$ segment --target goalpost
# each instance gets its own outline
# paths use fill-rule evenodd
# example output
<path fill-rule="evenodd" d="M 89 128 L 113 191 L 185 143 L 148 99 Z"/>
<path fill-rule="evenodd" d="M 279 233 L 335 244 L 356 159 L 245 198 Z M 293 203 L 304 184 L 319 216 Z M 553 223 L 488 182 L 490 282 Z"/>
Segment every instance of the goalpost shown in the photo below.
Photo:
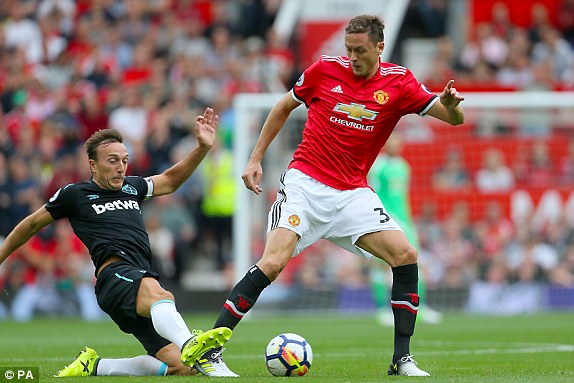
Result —
<path fill-rule="evenodd" d="M 497 148 L 503 153 L 508 166 L 512 167 L 514 162 L 537 142 L 547 143 L 551 157 L 556 162 L 566 154 L 569 137 L 574 136 L 574 92 L 486 92 L 464 93 L 465 100 L 462 104 L 467 115 L 464 125 L 452 127 L 428 117 L 402 118 L 395 132 L 405 134 L 405 156 L 413 168 L 411 199 L 414 216 L 421 215 L 429 204 L 433 205 L 438 220 L 449 214 L 455 204 L 464 203 L 469 211 L 469 220 L 473 222 L 481 219 L 486 206 L 492 202 L 501 203 L 503 214 L 515 222 L 529 214 L 536 214 L 543 219 L 549 219 L 568 208 L 574 217 L 574 194 L 569 191 L 572 187 L 558 182 L 543 188 L 518 186 L 509 192 L 492 194 L 480 194 L 475 187 L 461 192 L 438 192 L 432 189 L 431 176 L 449 148 L 456 147 L 461 151 L 472 182 L 487 148 Z M 233 229 L 234 274 L 237 281 L 261 257 L 266 236 L 267 214 L 275 198 L 281 172 L 285 170 L 301 137 L 307 110 L 303 104 L 293 112 L 265 155 L 263 162 L 262 195 L 256 196 L 244 187 L 241 176 L 264 121 L 271 109 L 284 94 L 238 94 L 234 99 L 235 125 L 234 140 L 235 171 L 238 184 Z M 313 296 L 306 290 L 307 309 L 336 308 L 341 296 L 333 291 L 340 288 L 339 283 L 358 284 L 360 280 L 349 277 L 351 272 L 364 277 L 364 270 L 370 266 L 361 263 L 351 265 L 346 257 L 327 245 L 328 241 L 320 241 L 310 254 L 303 254 L 292 260 L 284 273 L 274 285 L 278 285 L 262 295 L 262 302 L 279 301 L 288 296 L 295 282 L 308 277 L 298 274 L 303 268 L 324 267 L 323 273 L 330 273 L 329 278 L 319 282 L 324 283 L 317 300 L 328 296 L 333 302 L 315 302 Z M 446 296 L 434 297 L 439 306 L 450 307 L 448 292 Z M 321 252 L 335 253 L 332 261 L 325 260 Z M 296 258 L 311 258 L 311 265 L 304 264 L 305 260 Z M 467 296 L 457 296 L 452 301 L 464 300 Z"/>

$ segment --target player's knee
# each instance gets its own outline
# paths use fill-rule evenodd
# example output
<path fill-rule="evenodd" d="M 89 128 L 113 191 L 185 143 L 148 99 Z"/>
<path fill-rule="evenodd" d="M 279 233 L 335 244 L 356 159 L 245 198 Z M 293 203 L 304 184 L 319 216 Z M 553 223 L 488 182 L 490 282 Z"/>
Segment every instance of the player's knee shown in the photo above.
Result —
<path fill-rule="evenodd" d="M 159 290 L 161 291 L 156 291 L 150 292 L 150 297 L 149 295 L 150 300 L 154 302 L 165 301 L 175 301 L 174 297 L 172 293 L 166 290 Z"/>
<path fill-rule="evenodd" d="M 394 266 L 399 266 L 417 263 L 418 257 L 418 251 L 412 246 L 408 246 L 395 254 L 394 259 Z"/>
<path fill-rule="evenodd" d="M 284 268 L 285 264 L 278 261 L 278 257 L 269 257 L 265 258 L 262 258 L 257 264 L 260 270 L 268 277 L 270 281 L 274 281 L 279 275 Z"/>

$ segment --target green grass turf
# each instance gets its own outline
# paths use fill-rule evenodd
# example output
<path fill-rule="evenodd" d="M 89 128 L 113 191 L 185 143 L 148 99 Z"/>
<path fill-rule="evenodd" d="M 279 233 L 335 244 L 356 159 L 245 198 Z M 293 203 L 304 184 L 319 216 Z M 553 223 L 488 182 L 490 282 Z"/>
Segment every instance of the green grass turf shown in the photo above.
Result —
<path fill-rule="evenodd" d="M 431 373 L 431 378 L 417 378 L 429 382 L 574 382 L 574 311 L 527 316 L 507 317 L 486 317 L 447 313 L 443 322 L 437 325 L 419 323 L 410 349 L 421 367 Z M 310 382 L 377 382 L 416 379 L 403 377 L 387 377 L 386 372 L 392 352 L 392 328 L 378 326 L 371 315 L 358 316 L 321 314 L 313 316 L 308 314 L 275 316 L 256 313 L 237 327 L 224 355 L 229 367 L 241 375 L 240 382 L 275 382 L 289 378 L 273 378 L 266 369 L 263 359 L 265 346 L 272 337 L 282 332 L 294 332 L 306 337 L 313 349 L 314 361 L 310 371 L 303 379 Z M 0 322 L 0 367 L 15 366 L 40 367 L 40 382 L 62 381 L 51 377 L 55 372 L 75 358 L 76 354 L 86 345 L 96 349 L 102 357 L 128 357 L 142 354 L 143 350 L 134 338 L 119 331 L 112 322 L 90 323 L 67 319 L 38 319 L 28 323 Z M 135 382 L 198 380 L 207 381 L 206 376 L 186 377 L 125 377 L 87 378 L 96 381 Z M 189 327 L 210 328 L 215 318 L 215 314 L 185 315 Z M 86 378 L 67 378 L 65 382 L 85 381 Z M 7 381 L 0 376 L 0 382 Z"/>

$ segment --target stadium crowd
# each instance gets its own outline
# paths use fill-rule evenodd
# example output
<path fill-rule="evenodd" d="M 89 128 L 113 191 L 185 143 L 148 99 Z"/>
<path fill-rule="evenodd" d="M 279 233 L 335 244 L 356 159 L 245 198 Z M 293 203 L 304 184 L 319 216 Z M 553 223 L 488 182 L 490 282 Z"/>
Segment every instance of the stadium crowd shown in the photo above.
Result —
<path fill-rule="evenodd" d="M 142 175 L 159 173 L 193 146 L 192 122 L 207 105 L 213 107 L 220 116 L 219 143 L 202 167 L 176 194 L 151 201 L 143 210 L 160 273 L 177 284 L 192 262 L 214 260 L 212 267 L 228 275 L 231 271 L 231 227 L 236 179 L 232 159 L 233 121 L 232 97 L 239 92 L 283 92 L 290 88 L 301 71 L 294 46 L 280 46 L 271 27 L 282 0 L 157 0 L 3 0 L 0 15 L 0 238 L 7 235 L 20 220 L 47 200 L 61 186 L 90 177 L 82 142 L 99 128 L 114 127 L 123 134 L 135 161 L 130 163 L 130 173 Z M 548 282 L 574 288 L 574 224 L 564 211 L 544 226 L 531 217 L 518 226 L 493 205 L 483 220 L 471 222 L 467 205 L 456 205 L 447 219 L 439 220 L 430 205 L 417 219 L 421 240 L 421 254 L 429 286 L 471 287 L 470 297 L 477 297 L 468 307 L 478 311 L 494 305 L 479 300 L 487 295 L 494 300 L 503 285 Z M 528 28 L 513 27 L 504 1 L 494 7 L 491 22 L 479 24 L 464 49 L 457 51 L 439 22 L 429 26 L 421 22 L 429 11 L 445 18 L 447 1 L 413 1 L 405 22 L 406 33 L 437 37 L 438 45 L 432 78 L 419 79 L 431 87 L 455 78 L 459 88 L 538 89 L 569 89 L 574 87 L 574 1 L 564 0 L 558 24 L 551 24 L 542 2 L 532 9 L 532 25 Z M 102 317 L 89 293 L 93 279 L 93 268 L 87 252 L 64 221 L 40 233 L 0 270 L 0 316 L 28 321 L 38 310 L 50 315 L 80 314 L 89 321 Z M 565 185 L 574 185 L 574 140 L 567 154 L 558 164 L 544 160 L 544 148 L 534 150 L 532 162 L 505 164 L 497 151 L 485 153 L 484 168 L 472 175 L 467 169 L 437 169 L 436 188 L 450 189 L 476 183 L 479 191 L 508 190 L 535 176 Z M 324 279 L 330 274 L 338 284 L 355 284 L 368 279 L 322 264 L 322 257 L 306 257 L 301 282 L 316 281 L 314 271 Z M 456 149 L 449 160 L 459 165 Z M 76 301 L 78 306 L 53 303 Z M 360 264 L 353 270 L 362 273 Z"/>

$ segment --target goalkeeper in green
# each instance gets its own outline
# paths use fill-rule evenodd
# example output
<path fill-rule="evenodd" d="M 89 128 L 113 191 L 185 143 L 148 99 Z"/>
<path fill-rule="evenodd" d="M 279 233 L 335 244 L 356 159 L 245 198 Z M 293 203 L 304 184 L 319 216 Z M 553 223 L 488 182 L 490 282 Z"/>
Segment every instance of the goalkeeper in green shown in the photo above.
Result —
<path fill-rule="evenodd" d="M 374 163 L 369 173 L 369 183 L 381 200 L 386 211 L 400 226 L 411 244 L 418 250 L 420 249 L 418 234 L 412 219 L 409 196 L 411 169 L 410 165 L 401 155 L 402 143 L 395 133 L 389 138 L 380 154 Z M 380 267 L 371 268 L 370 279 L 373 298 L 377 311 L 377 319 L 380 324 L 392 326 L 394 321 L 392 312 L 389 305 L 391 284 L 388 280 L 391 276 L 381 262 Z M 442 314 L 424 305 L 425 297 L 424 272 L 420 272 L 419 277 L 419 294 L 421 303 L 419 309 L 420 320 L 430 323 L 437 323 L 441 321 Z"/>

